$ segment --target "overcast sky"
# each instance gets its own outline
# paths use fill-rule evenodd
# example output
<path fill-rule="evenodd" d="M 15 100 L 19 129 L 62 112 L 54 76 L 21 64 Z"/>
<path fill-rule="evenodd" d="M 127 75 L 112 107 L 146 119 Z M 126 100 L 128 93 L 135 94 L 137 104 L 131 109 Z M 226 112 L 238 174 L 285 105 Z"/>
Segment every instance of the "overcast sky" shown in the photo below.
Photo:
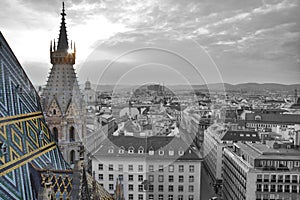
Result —
<path fill-rule="evenodd" d="M 81 84 L 88 79 L 94 83 L 130 83 L 161 82 L 173 84 L 180 84 L 185 83 L 198 84 L 218 82 L 237 83 L 252 82 L 299 83 L 300 73 L 300 15 L 299 0 L 148 0 L 93 0 L 89 1 L 81 0 L 65 0 L 68 39 L 76 42 L 77 52 L 77 62 L 75 66 Z M 60 14 L 62 1 L 34 0 L 0 0 L 0 29 L 34 84 L 45 84 L 50 69 L 49 50 L 50 40 L 57 39 L 61 20 Z"/>

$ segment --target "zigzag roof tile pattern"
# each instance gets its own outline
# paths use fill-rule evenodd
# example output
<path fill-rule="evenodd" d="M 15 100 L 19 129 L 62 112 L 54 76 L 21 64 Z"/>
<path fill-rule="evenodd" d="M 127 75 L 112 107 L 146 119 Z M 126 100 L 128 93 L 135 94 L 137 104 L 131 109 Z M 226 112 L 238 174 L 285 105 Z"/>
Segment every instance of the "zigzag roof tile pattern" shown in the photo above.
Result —
<path fill-rule="evenodd" d="M 37 199 L 40 185 L 39 180 L 41 181 L 41 176 L 33 176 L 34 174 L 41 175 L 35 168 L 46 169 L 50 166 L 51 170 L 64 172 L 66 174 L 60 176 L 63 177 L 72 175 L 70 168 L 63 158 L 45 121 L 42 111 L 38 95 L 32 84 L 0 31 L 0 199 L 10 200 L 11 199 Z M 55 194 L 57 199 L 59 197 L 67 198 L 69 194 L 62 190 L 57 190 Z"/>

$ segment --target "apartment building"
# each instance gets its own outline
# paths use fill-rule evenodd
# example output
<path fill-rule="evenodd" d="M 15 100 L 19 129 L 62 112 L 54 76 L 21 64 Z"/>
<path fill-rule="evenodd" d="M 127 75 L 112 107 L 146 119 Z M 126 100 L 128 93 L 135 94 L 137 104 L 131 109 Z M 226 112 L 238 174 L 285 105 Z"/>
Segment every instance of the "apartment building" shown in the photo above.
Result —
<path fill-rule="evenodd" d="M 181 138 L 164 136 L 143 137 L 123 136 L 114 136 L 108 140 L 104 141 L 97 152 L 92 157 L 92 170 L 97 181 L 109 192 L 113 193 L 115 189 L 117 180 L 122 181 L 124 192 L 124 196 L 126 200 L 152 200 L 150 199 L 161 200 L 165 199 L 172 200 L 200 200 L 200 194 L 201 166 L 202 159 L 195 149 L 186 144 Z"/>
<path fill-rule="evenodd" d="M 300 153 L 299 149 L 295 149 L 292 143 L 270 141 L 266 144 L 256 143 L 237 143 L 231 148 L 225 147 L 223 157 L 223 199 L 228 200 L 296 200 L 300 199 Z"/>
<path fill-rule="evenodd" d="M 254 131 L 244 130 L 231 130 L 232 127 L 230 125 L 222 124 L 214 124 L 206 130 L 204 135 L 203 152 L 204 163 L 211 177 L 215 183 L 222 181 L 222 159 L 223 149 L 228 146 L 232 146 L 236 142 L 241 141 L 246 142 L 244 141 L 256 142 L 261 141 L 259 137 L 258 132 Z"/>

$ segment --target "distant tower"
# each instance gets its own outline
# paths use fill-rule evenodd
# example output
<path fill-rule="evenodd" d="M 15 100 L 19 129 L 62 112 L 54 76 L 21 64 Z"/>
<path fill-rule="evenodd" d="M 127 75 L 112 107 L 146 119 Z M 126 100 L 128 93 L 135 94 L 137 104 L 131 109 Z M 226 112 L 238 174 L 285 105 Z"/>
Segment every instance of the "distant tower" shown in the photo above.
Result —
<path fill-rule="evenodd" d="M 75 43 L 71 43 L 69 47 L 67 35 L 65 19 L 66 13 L 65 15 L 64 2 L 61 14 L 62 18 L 57 46 L 54 39 L 54 41 L 50 43 L 50 56 L 52 67 L 44 90 L 41 96 L 43 109 L 45 113 L 46 120 L 58 143 L 61 151 L 66 161 L 73 164 L 75 160 L 79 160 L 80 156 L 78 150 L 82 140 L 85 136 L 86 130 L 85 107 L 83 101 L 83 97 L 80 91 L 75 71 L 73 67 L 75 63 L 76 53 Z"/>

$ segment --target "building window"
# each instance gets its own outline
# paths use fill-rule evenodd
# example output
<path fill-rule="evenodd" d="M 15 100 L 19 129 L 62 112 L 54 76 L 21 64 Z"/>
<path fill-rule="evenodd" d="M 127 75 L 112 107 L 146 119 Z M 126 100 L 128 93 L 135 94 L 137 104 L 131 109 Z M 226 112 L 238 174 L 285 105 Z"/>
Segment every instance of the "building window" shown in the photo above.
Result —
<path fill-rule="evenodd" d="M 139 192 L 143 192 L 143 185 L 138 185 L 138 190 Z"/>
<path fill-rule="evenodd" d="M 292 193 L 297 193 L 297 185 L 292 185 Z"/>
<path fill-rule="evenodd" d="M 193 195 L 189 195 L 188 200 L 194 200 L 194 196 Z"/>
<path fill-rule="evenodd" d="M 153 194 L 149 194 L 148 198 L 149 196 L 149 200 L 154 200 L 154 195 Z"/>
<path fill-rule="evenodd" d="M 184 190 L 184 186 L 182 185 L 178 185 L 178 192 L 183 192 Z"/>
<path fill-rule="evenodd" d="M 133 181 L 133 175 L 128 175 L 128 181 Z"/>
<path fill-rule="evenodd" d="M 143 165 L 138 165 L 138 171 L 141 172 L 143 171 Z"/>
<path fill-rule="evenodd" d="M 269 190 L 268 184 L 264 184 L 263 186 L 263 190 L 264 192 L 268 192 Z"/>
<path fill-rule="evenodd" d="M 74 164 L 75 160 L 75 152 L 76 151 L 72 150 L 70 152 L 70 164 Z"/>
<path fill-rule="evenodd" d="M 174 156 L 174 151 L 171 147 L 169 150 L 169 156 Z"/>
<path fill-rule="evenodd" d="M 184 155 L 184 152 L 182 148 L 180 147 L 178 151 L 178 155 L 180 156 Z"/>
<path fill-rule="evenodd" d="M 108 170 L 111 171 L 113 171 L 113 164 L 109 164 Z"/>
<path fill-rule="evenodd" d="M 194 176 L 189 176 L 189 182 L 194 182 Z"/>
<path fill-rule="evenodd" d="M 122 145 L 119 150 L 119 154 L 124 154 L 125 150 L 125 149 Z"/>
<path fill-rule="evenodd" d="M 297 183 L 297 175 L 292 175 L 292 183 Z"/>
<path fill-rule="evenodd" d="M 109 184 L 109 190 L 114 190 L 114 184 Z"/>
<path fill-rule="evenodd" d="M 128 186 L 128 190 L 131 191 L 135 190 L 134 189 L 133 184 L 129 184 Z"/>
<path fill-rule="evenodd" d="M 103 170 L 103 164 L 98 164 L 98 170 Z"/>
<path fill-rule="evenodd" d="M 194 186 L 193 185 L 189 185 L 189 192 L 194 192 Z"/>
<path fill-rule="evenodd" d="M 271 177 L 271 182 L 276 182 L 276 175 L 272 174 Z"/>
<path fill-rule="evenodd" d="M 53 131 L 54 141 L 57 142 L 58 142 L 58 129 L 55 127 L 54 126 L 52 133 Z"/>
<path fill-rule="evenodd" d="M 158 196 L 158 200 L 163 200 L 163 194 L 159 194 Z"/>
<path fill-rule="evenodd" d="M 169 185 L 168 187 L 168 191 L 171 192 L 175 191 L 174 190 L 174 186 L 173 185 Z"/>
<path fill-rule="evenodd" d="M 189 165 L 189 172 L 192 173 L 194 172 L 194 165 Z"/>
<path fill-rule="evenodd" d="M 154 170 L 154 166 L 153 165 L 149 165 L 149 172 L 153 172 Z"/>
<path fill-rule="evenodd" d="M 158 181 L 161 182 L 165 181 L 164 180 L 164 176 L 163 175 L 159 175 L 158 177 Z"/>
<path fill-rule="evenodd" d="M 121 164 L 118 165 L 118 170 L 122 172 L 123 170 L 123 165 Z"/>
<path fill-rule="evenodd" d="M 109 181 L 113 181 L 114 179 L 114 178 L 113 174 L 109 174 Z"/>
<path fill-rule="evenodd" d="M 164 171 L 164 169 L 163 165 L 159 165 L 159 170 L 157 171 L 162 172 Z"/>
<path fill-rule="evenodd" d="M 271 186 L 270 192 L 276 192 L 276 187 L 273 183 Z"/>
<path fill-rule="evenodd" d="M 72 125 L 69 130 L 69 138 L 70 142 L 76 141 L 75 140 L 75 129 Z"/>
<path fill-rule="evenodd" d="M 278 185 L 277 188 L 277 192 L 283 192 L 283 185 Z M 261 187 L 260 190 L 258 191 L 261 191 Z"/>
<path fill-rule="evenodd" d="M 112 147 L 109 147 L 108 152 L 109 154 L 114 153 L 114 147 L 110 146 Z"/>
<path fill-rule="evenodd" d="M 174 176 L 173 175 L 169 175 L 169 177 L 168 181 L 170 182 L 174 182 Z"/>
<path fill-rule="evenodd" d="M 183 195 L 178 195 L 178 200 L 183 200 Z"/>
<path fill-rule="evenodd" d="M 284 188 L 284 192 L 290 192 L 290 185 L 285 185 Z"/>
<path fill-rule="evenodd" d="M 173 200 L 173 195 L 168 195 L 168 200 Z"/>
<path fill-rule="evenodd" d="M 123 181 L 123 174 L 119 174 L 118 178 L 119 178 L 120 181 Z"/>
<path fill-rule="evenodd" d="M 269 175 L 266 175 L 265 173 L 264 178 L 264 182 L 269 182 Z"/>
<path fill-rule="evenodd" d="M 149 149 L 149 155 L 154 155 L 154 150 L 151 146 Z"/>
<path fill-rule="evenodd" d="M 154 175 L 149 175 L 149 181 L 152 182 L 154 181 Z"/>
<path fill-rule="evenodd" d="M 184 172 L 184 165 L 179 165 L 179 172 Z"/>
<path fill-rule="evenodd" d="M 134 152 L 134 148 L 133 147 L 129 147 L 128 149 L 128 153 L 131 154 L 135 153 Z"/>
<path fill-rule="evenodd" d="M 138 181 L 143 181 L 143 175 L 138 175 Z"/>
<path fill-rule="evenodd" d="M 162 149 L 159 150 L 159 155 L 162 155 L 160 156 L 164 155 L 164 150 Z"/>
<path fill-rule="evenodd" d="M 290 183 L 290 175 L 285 175 L 285 183 Z"/>
<path fill-rule="evenodd" d="M 143 194 L 138 194 L 138 200 L 143 200 Z"/>
<path fill-rule="evenodd" d="M 143 147 L 139 147 L 138 152 L 138 154 L 143 154 L 144 152 L 144 148 Z"/>
<path fill-rule="evenodd" d="M 149 186 L 148 190 L 149 188 L 149 192 L 153 192 L 154 188 L 154 185 L 149 185 Z"/>
<path fill-rule="evenodd" d="M 161 192 L 163 192 L 163 185 L 159 185 L 158 187 L 158 191 Z"/>
<path fill-rule="evenodd" d="M 99 174 L 98 177 L 99 180 L 103 180 L 103 174 Z"/>
<path fill-rule="evenodd" d="M 278 175 L 278 182 L 283 182 L 283 175 Z"/>
<path fill-rule="evenodd" d="M 178 181 L 180 182 L 184 182 L 184 177 L 185 176 L 181 175 L 179 176 L 178 177 Z"/>
<path fill-rule="evenodd" d="M 133 165 L 128 165 L 128 171 L 133 171 Z"/>
<path fill-rule="evenodd" d="M 128 197 L 129 200 L 133 200 L 134 198 L 133 194 L 129 194 Z"/>
<path fill-rule="evenodd" d="M 169 165 L 169 172 L 174 172 L 174 165 Z"/>

